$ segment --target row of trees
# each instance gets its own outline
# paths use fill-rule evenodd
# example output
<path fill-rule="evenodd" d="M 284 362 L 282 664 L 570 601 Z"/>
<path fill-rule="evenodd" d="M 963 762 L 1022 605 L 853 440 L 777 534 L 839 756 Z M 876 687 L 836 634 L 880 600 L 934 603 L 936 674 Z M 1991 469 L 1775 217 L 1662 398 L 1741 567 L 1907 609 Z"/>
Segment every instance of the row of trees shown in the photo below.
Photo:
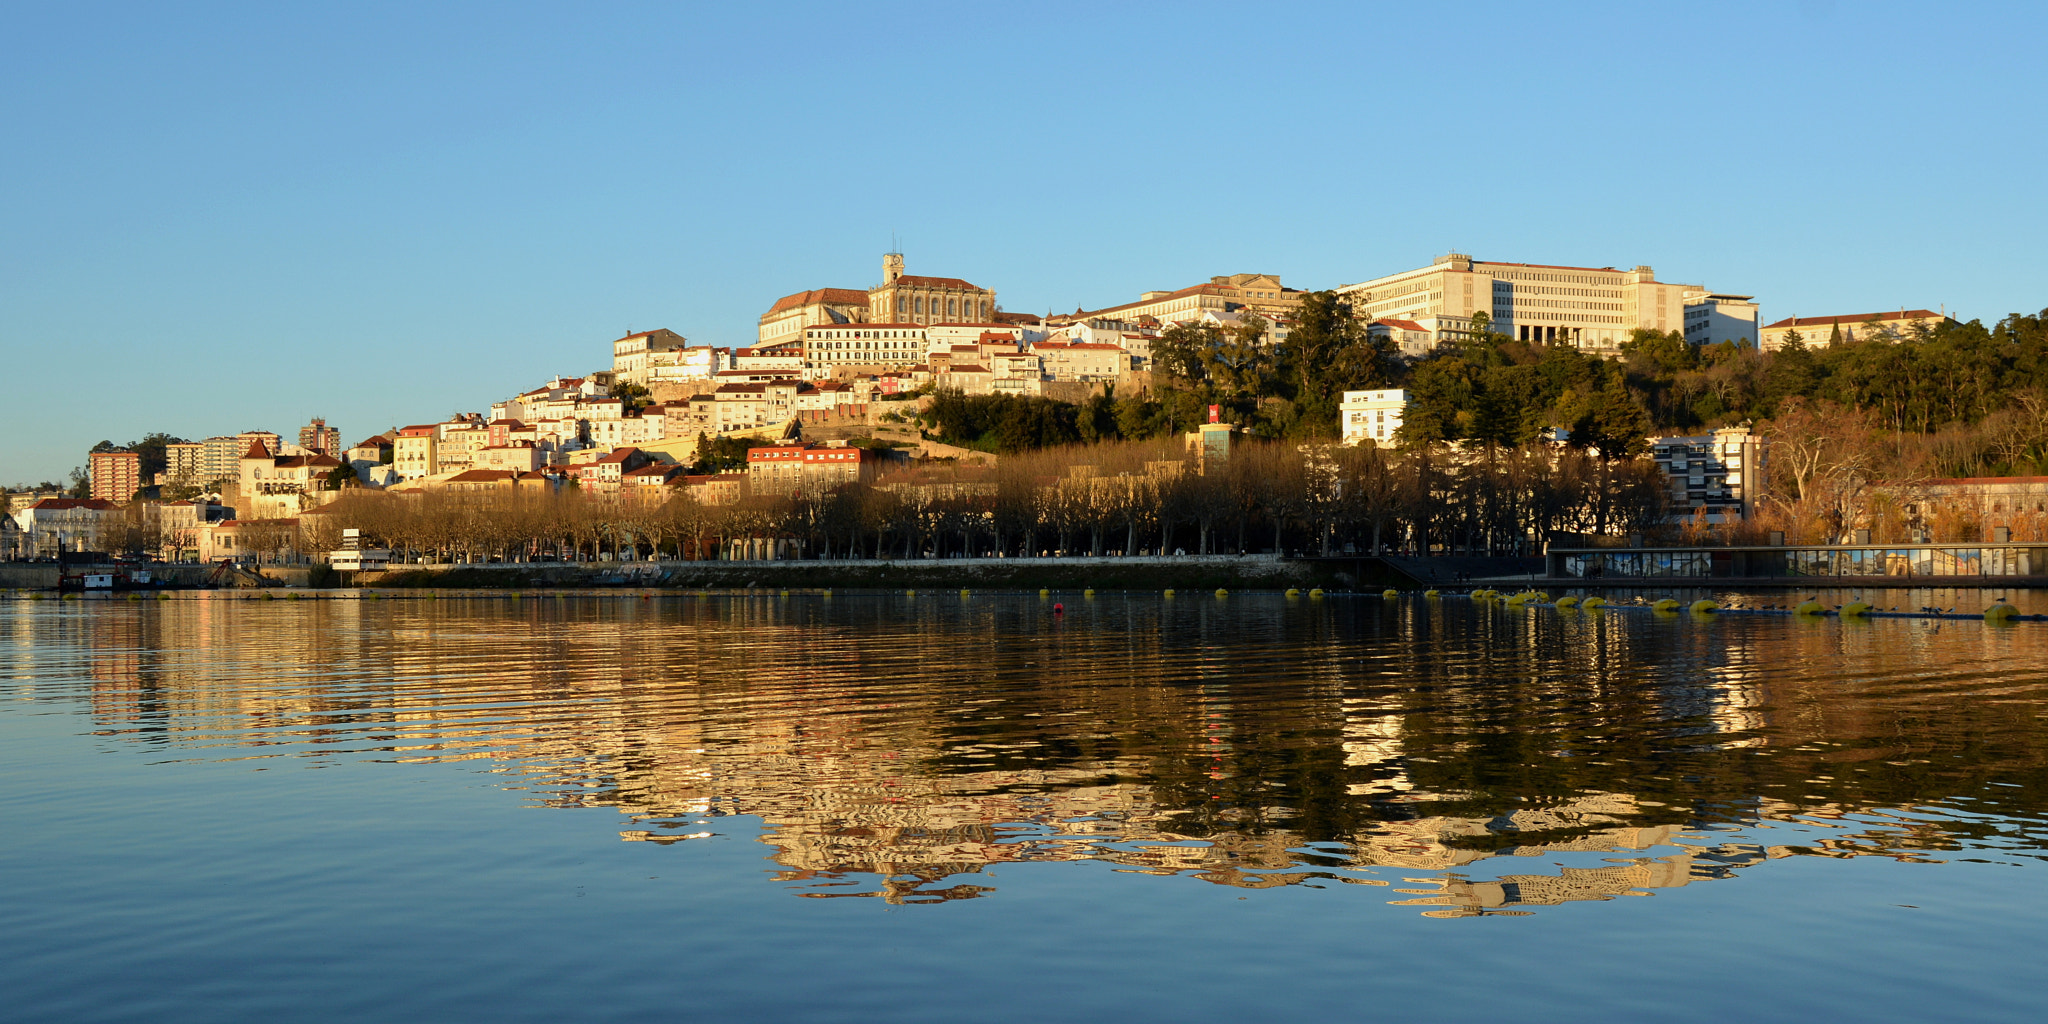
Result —
<path fill-rule="evenodd" d="M 308 543 L 334 546 L 342 528 L 357 527 L 406 558 L 455 561 L 668 557 L 755 557 L 770 549 L 810 557 L 1032 556 L 1283 551 L 1323 554 L 1385 552 L 1530 553 L 1532 540 L 1554 531 L 1640 530 L 1662 520 L 1664 487 L 1655 466 L 1643 460 L 1607 460 L 1585 452 L 1494 448 L 1454 461 L 1442 450 L 1391 451 L 1365 447 L 1251 441 L 1206 468 L 1177 444 L 1114 442 L 1025 453 L 995 465 L 915 469 L 816 495 L 753 495 L 732 504 L 700 504 L 682 487 L 660 502 L 588 500 L 572 490 L 554 494 L 504 493 L 351 494 L 317 517 Z"/>

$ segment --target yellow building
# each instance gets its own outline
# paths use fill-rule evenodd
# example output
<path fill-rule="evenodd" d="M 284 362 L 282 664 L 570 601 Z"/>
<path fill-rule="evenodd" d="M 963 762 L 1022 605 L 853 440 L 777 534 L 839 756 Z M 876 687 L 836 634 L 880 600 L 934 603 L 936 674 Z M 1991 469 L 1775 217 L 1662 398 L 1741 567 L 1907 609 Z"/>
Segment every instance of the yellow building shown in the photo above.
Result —
<path fill-rule="evenodd" d="M 904 259 L 901 253 L 889 253 L 884 256 L 884 282 L 868 291 L 867 321 L 878 323 L 910 323 L 927 325 L 966 321 L 987 322 L 996 310 L 995 292 L 956 278 L 914 276 L 904 274 Z"/>
<path fill-rule="evenodd" d="M 1763 327 L 1759 333 L 1762 349 L 1773 350 L 1784 347 L 1789 336 L 1795 332 L 1805 346 L 1825 345 L 1836 339 L 1847 342 L 1885 337 L 1900 338 L 1911 337 L 1917 331 L 1956 321 L 1942 313 L 1921 308 L 1888 313 L 1786 318 Z"/>
<path fill-rule="evenodd" d="M 1172 291 L 1151 291 L 1143 293 L 1138 301 L 1091 311 L 1078 310 L 1074 313 L 1046 318 L 1047 325 L 1063 326 L 1094 321 L 1111 321 L 1135 323 L 1147 318 L 1166 324 L 1199 320 L 1207 313 L 1222 314 L 1250 310 L 1269 320 L 1290 318 L 1300 306 L 1301 290 L 1282 287 L 1279 276 L 1271 274 L 1238 274 L 1211 278 L 1208 282 Z"/>
<path fill-rule="evenodd" d="M 801 341 L 804 328 L 821 324 L 845 324 L 863 322 L 869 319 L 870 295 L 862 290 L 839 288 L 822 288 L 797 293 L 780 298 L 759 320 L 756 347 L 791 345 Z"/>
<path fill-rule="evenodd" d="M 1439 341 L 1470 332 L 1474 313 L 1486 312 L 1494 330 L 1520 341 L 1573 344 L 1587 349 L 1616 350 L 1636 327 L 1664 331 L 1685 330 L 1687 307 L 1710 299 L 1731 300 L 1739 297 L 1715 295 L 1702 286 L 1659 282 L 1650 266 L 1637 266 L 1629 270 L 1479 261 L 1460 253 L 1450 253 L 1425 267 L 1337 288 L 1366 320 L 1395 319 L 1414 322 L 1435 333 Z"/>

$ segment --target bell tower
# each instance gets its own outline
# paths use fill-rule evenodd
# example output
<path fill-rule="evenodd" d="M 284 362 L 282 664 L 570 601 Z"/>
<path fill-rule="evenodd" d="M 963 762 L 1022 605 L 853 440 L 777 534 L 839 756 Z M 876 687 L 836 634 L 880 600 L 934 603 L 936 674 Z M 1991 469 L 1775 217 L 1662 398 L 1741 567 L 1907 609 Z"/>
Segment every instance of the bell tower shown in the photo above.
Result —
<path fill-rule="evenodd" d="M 893 283 L 903 275 L 904 265 L 904 256 L 899 252 L 891 252 L 884 255 L 884 284 Z"/>

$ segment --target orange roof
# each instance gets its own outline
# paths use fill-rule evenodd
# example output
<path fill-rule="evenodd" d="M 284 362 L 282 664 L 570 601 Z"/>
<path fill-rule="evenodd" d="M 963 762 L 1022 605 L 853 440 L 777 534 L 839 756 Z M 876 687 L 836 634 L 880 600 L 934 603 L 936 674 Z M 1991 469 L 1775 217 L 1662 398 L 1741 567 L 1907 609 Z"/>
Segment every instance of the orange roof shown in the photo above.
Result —
<path fill-rule="evenodd" d="M 853 330 L 884 329 L 925 329 L 925 325 L 915 323 L 895 322 L 881 322 L 877 323 L 839 324 L 824 324 L 812 325 L 806 328 L 806 332 L 820 330 L 836 329 Z"/>
<path fill-rule="evenodd" d="M 977 286 L 961 279 L 907 275 L 898 278 L 890 284 L 902 287 L 945 288 L 971 290 L 982 290 Z"/>
<path fill-rule="evenodd" d="M 512 471 L 504 470 L 472 469 L 448 478 L 446 482 L 495 482 L 512 479 L 516 476 Z"/>
<path fill-rule="evenodd" d="M 822 288 L 797 293 L 780 298 L 771 308 L 769 312 L 774 313 L 816 304 L 849 304 L 866 305 L 868 301 L 867 293 L 861 290 L 838 288 Z"/>
<path fill-rule="evenodd" d="M 50 498 L 38 500 L 28 508 L 54 511 L 81 508 L 103 511 L 115 509 L 119 507 L 114 503 L 105 499 L 95 499 Z"/>
<path fill-rule="evenodd" d="M 267 448 L 260 439 L 252 439 L 249 449 L 240 457 L 244 459 L 261 458 L 270 458 L 271 454 Z"/>
<path fill-rule="evenodd" d="M 1798 318 L 1787 318 L 1768 325 L 1764 328 L 1820 326 L 1843 324 L 1853 325 L 1875 321 L 1882 323 L 1906 320 L 1933 319 L 1947 319 L 1943 314 L 1924 309 L 1915 309 L 1894 312 Z"/>
<path fill-rule="evenodd" d="M 1388 318 L 1373 321 L 1373 325 L 1390 327 L 1395 329 L 1420 332 L 1427 332 L 1426 328 L 1414 321 Z"/>

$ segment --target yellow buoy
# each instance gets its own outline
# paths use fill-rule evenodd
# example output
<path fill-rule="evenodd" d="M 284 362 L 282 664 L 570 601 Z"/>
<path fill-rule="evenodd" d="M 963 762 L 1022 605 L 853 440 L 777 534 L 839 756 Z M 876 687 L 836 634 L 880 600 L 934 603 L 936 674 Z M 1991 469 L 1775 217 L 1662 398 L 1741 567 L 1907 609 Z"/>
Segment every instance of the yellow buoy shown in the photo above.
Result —
<path fill-rule="evenodd" d="M 1701 599 L 1693 602 L 1689 607 L 1689 611 L 1695 614 L 1710 614 L 1718 611 L 1720 607 L 1717 602 L 1709 599 Z"/>
<path fill-rule="evenodd" d="M 1839 613 L 1842 618 L 1862 617 L 1872 610 L 1872 606 L 1860 600 L 1852 600 L 1841 608 Z"/>
<path fill-rule="evenodd" d="M 1084 589 L 1083 594 L 1084 599 L 1093 599 L 1095 595 L 1095 591 L 1091 588 L 1089 589 Z"/>
<path fill-rule="evenodd" d="M 1586 599 L 1581 603 L 1581 607 L 1586 610 L 1598 610 L 1607 606 L 1608 602 L 1602 597 L 1594 596 Z"/>
<path fill-rule="evenodd" d="M 1399 591 L 1392 588 L 1388 588 L 1382 592 L 1383 599 L 1397 599 L 1400 595 Z"/>
<path fill-rule="evenodd" d="M 917 595 L 915 589 L 907 589 L 904 594 L 909 597 L 913 597 Z"/>
<path fill-rule="evenodd" d="M 1039 592 L 1039 596 L 1042 598 L 1046 598 L 1050 596 L 1050 593 L 1049 589 L 1042 588 Z"/>
<path fill-rule="evenodd" d="M 1439 591 L 1435 589 L 1428 589 L 1423 592 L 1423 596 L 1426 598 L 1438 598 L 1440 595 Z"/>
<path fill-rule="evenodd" d="M 1324 597 L 1325 591 L 1320 588 L 1312 588 L 1309 592 L 1310 599 L 1320 599 Z"/>
<path fill-rule="evenodd" d="M 1572 608 L 1578 605 L 1579 599 L 1575 597 L 1567 595 L 1556 600 L 1556 606 L 1561 609 L 1567 609 Z"/>
<path fill-rule="evenodd" d="M 971 596 L 971 590 L 968 588 L 962 588 L 960 591 L 960 596 L 965 597 Z"/>
<path fill-rule="evenodd" d="M 1816 600 L 1808 599 L 1795 607 L 1794 612 L 1795 616 L 1820 616 L 1826 613 L 1826 608 Z"/>
<path fill-rule="evenodd" d="M 1291 588 L 1285 591 L 1285 596 L 1289 598 L 1295 598 L 1300 596 L 1300 590 L 1293 588 Z"/>
<path fill-rule="evenodd" d="M 1175 590 L 1171 588 L 1163 590 L 1163 596 L 1167 598 L 1171 598 L 1175 597 Z"/>
<path fill-rule="evenodd" d="M 1215 592 L 1214 596 L 1218 598 L 1223 598 L 1228 596 L 1228 591 L 1224 588 L 1218 588 Z"/>
<path fill-rule="evenodd" d="M 1995 622 L 2003 622 L 2018 614 L 2017 608 L 2009 603 L 1999 602 L 1985 609 L 1983 616 L 1986 621 Z"/>
<path fill-rule="evenodd" d="M 1653 610 L 1661 612 L 1668 612 L 1675 611 L 1680 603 L 1674 599 L 1668 598 L 1664 598 L 1653 602 L 1651 606 Z"/>

